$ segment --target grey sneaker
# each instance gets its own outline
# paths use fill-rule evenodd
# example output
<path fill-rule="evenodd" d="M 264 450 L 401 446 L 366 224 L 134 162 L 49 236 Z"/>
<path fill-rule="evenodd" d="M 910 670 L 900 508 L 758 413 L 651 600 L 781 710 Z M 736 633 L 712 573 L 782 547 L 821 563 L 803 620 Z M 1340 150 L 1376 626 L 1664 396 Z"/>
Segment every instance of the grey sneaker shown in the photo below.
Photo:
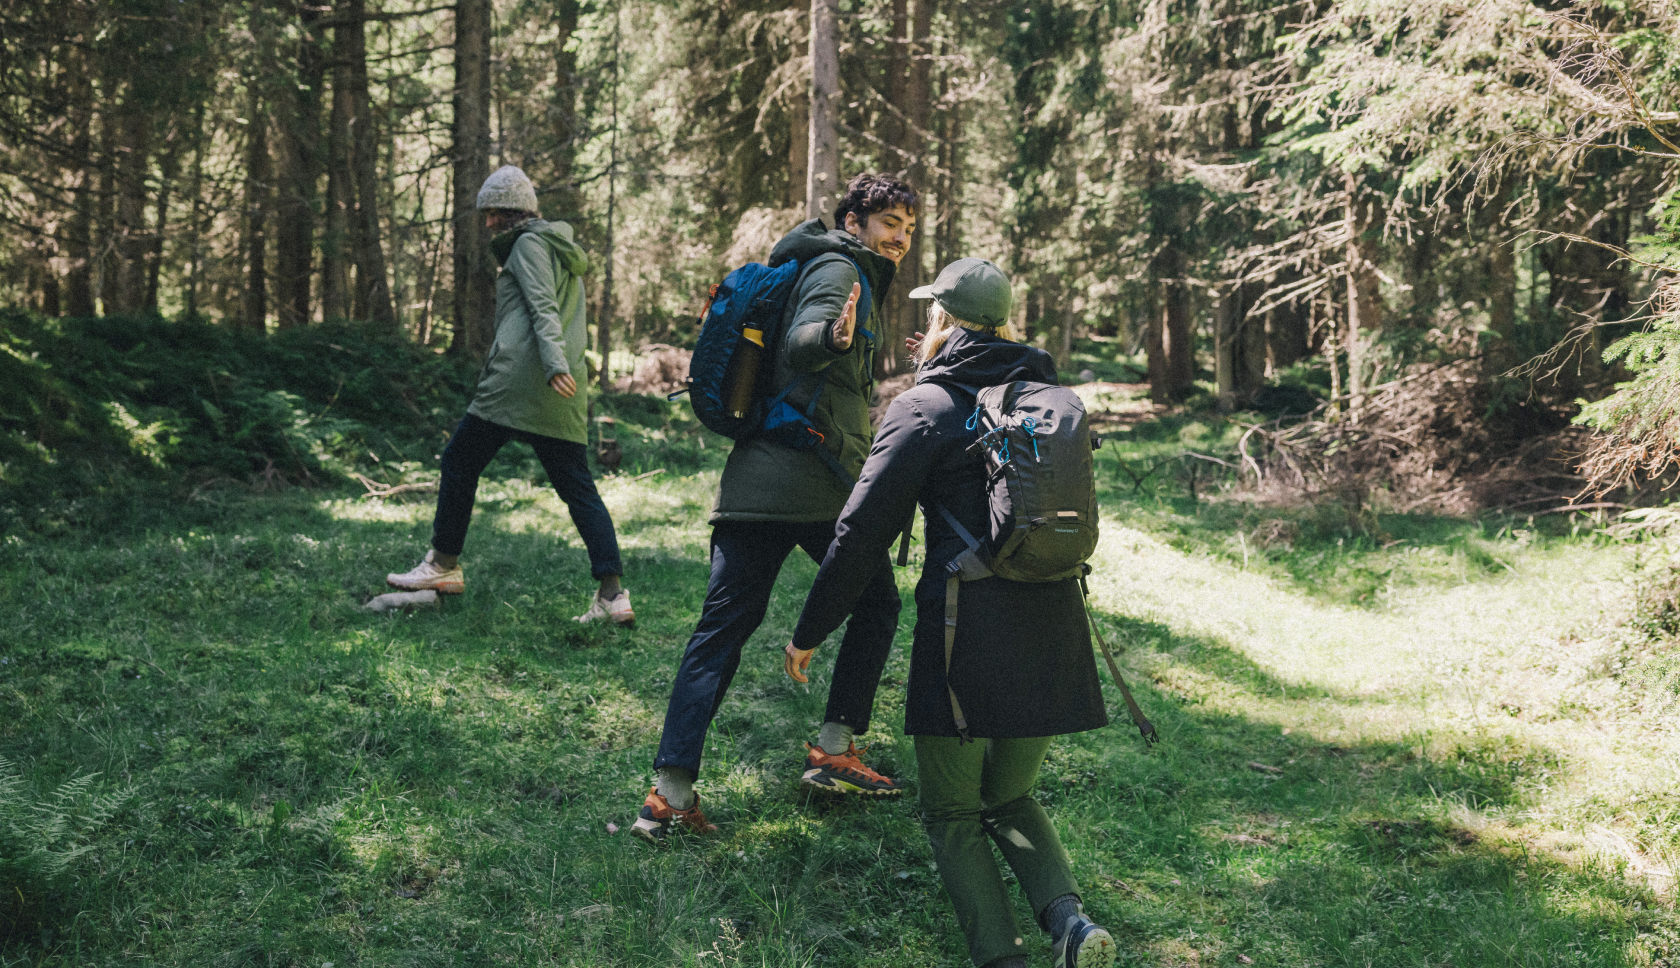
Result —
<path fill-rule="evenodd" d="M 614 625 L 633 629 L 636 620 L 627 590 L 622 592 L 610 601 L 603 600 L 597 596 L 593 598 L 591 606 L 584 614 L 573 618 L 576 622 L 587 623 L 609 619 Z"/>
<path fill-rule="evenodd" d="M 453 569 L 443 569 L 434 562 L 435 550 L 428 550 L 422 562 L 409 572 L 388 574 L 386 579 L 389 586 L 406 591 L 434 590 L 442 594 L 460 594 L 464 592 L 464 575 L 459 563 Z"/>
<path fill-rule="evenodd" d="M 1069 916 L 1062 938 L 1053 946 L 1054 968 L 1111 968 L 1116 961 L 1117 951 L 1113 939 L 1108 931 L 1081 914 Z"/>

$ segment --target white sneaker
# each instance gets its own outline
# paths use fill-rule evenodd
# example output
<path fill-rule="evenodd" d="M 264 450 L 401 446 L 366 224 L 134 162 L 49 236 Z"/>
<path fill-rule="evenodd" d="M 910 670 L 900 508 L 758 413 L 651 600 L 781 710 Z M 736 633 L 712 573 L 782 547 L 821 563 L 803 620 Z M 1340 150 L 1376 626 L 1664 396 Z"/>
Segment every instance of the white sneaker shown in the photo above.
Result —
<path fill-rule="evenodd" d="M 587 623 L 606 619 L 619 626 L 633 629 L 635 622 L 635 617 L 627 591 L 621 591 L 619 595 L 608 602 L 596 596 L 593 600 L 590 608 L 582 615 L 574 617 L 574 622 Z"/>
<path fill-rule="evenodd" d="M 428 550 L 422 562 L 409 572 L 388 574 L 386 581 L 392 587 L 409 591 L 418 591 L 430 589 L 442 594 L 460 594 L 464 592 L 463 571 L 458 562 L 455 568 L 446 570 L 434 563 L 435 550 Z"/>

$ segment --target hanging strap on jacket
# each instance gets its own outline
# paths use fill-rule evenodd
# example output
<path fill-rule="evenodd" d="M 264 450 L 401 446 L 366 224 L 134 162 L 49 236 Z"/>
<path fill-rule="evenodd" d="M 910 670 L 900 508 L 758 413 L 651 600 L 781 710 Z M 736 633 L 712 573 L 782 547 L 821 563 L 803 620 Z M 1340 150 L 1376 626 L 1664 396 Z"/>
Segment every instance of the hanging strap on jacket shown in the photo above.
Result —
<path fill-rule="evenodd" d="M 1079 581 L 1089 626 L 1098 643 L 1106 663 L 1116 684 L 1119 688 L 1133 720 L 1148 747 L 1153 746 L 1159 739 L 1159 735 L 1134 698 L 1122 675 L 1094 617 L 1090 614 L 1088 588 L 1084 574 L 1080 574 Z M 947 658 L 948 663 L 950 650 L 948 645 Z M 1086 565 L 1087 574 L 1090 568 Z M 949 640 L 950 634 L 949 629 L 947 635 Z"/>
<path fill-rule="evenodd" d="M 913 505 L 907 518 L 902 532 L 896 564 L 899 568 L 908 566 L 909 547 L 912 537 L 912 532 L 915 520 L 916 509 Z"/>
<path fill-rule="evenodd" d="M 948 694 L 955 723 L 959 733 L 960 743 L 967 743 L 973 741 L 968 733 L 968 726 L 959 701 L 950 683 L 950 670 L 956 639 L 960 587 L 962 582 L 961 578 L 953 570 L 946 583 L 946 597 L 944 639 L 945 649 L 945 668 Z"/>

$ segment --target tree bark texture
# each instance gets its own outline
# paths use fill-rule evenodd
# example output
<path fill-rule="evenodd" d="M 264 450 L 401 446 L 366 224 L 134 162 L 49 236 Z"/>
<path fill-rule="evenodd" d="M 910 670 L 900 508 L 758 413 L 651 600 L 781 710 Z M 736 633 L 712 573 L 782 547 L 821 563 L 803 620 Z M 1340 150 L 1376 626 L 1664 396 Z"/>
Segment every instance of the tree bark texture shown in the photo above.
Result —
<path fill-rule="evenodd" d="M 615 2 L 613 14 L 614 18 L 610 104 L 610 122 L 607 179 L 608 188 L 606 230 L 606 241 L 600 309 L 596 329 L 597 350 L 600 355 L 599 385 L 604 392 L 611 386 L 610 364 L 615 311 L 614 275 L 616 212 L 616 184 L 619 124 L 618 99 L 622 65 L 620 59 L 623 54 L 620 11 Z"/>
<path fill-rule="evenodd" d="M 1364 393 L 1372 379 L 1370 354 L 1372 341 L 1382 326 L 1382 307 L 1376 261 L 1379 253 L 1376 235 L 1380 230 L 1375 195 L 1361 192 L 1354 176 L 1348 176 L 1349 199 L 1347 207 L 1348 240 L 1346 245 L 1348 330 L 1347 338 L 1349 412 L 1356 416 L 1362 405 Z"/>
<path fill-rule="evenodd" d="M 880 122 L 875 133 L 887 145 L 887 152 L 882 167 L 891 172 L 908 173 L 909 160 L 893 149 L 904 150 L 903 138 L 906 128 L 899 112 L 905 112 L 911 54 L 910 0 L 891 0 L 891 23 L 887 61 L 886 88 L 887 110 L 879 114 Z"/>
<path fill-rule="evenodd" d="M 939 155 L 941 172 L 936 183 L 936 221 L 930 228 L 935 237 L 935 273 L 958 257 L 962 245 L 960 223 L 962 199 L 961 142 L 963 135 L 963 108 L 961 104 L 950 104 L 943 113 Z"/>
<path fill-rule="evenodd" d="M 244 187 L 246 280 L 241 317 L 244 329 L 257 334 L 265 333 L 267 312 L 266 238 L 271 178 L 265 107 L 255 76 L 247 79 L 246 174 Z"/>
<path fill-rule="evenodd" d="M 476 208 L 476 195 L 489 173 L 491 84 L 490 71 L 492 13 L 490 0 L 459 0 L 456 11 L 453 153 L 453 214 L 452 225 L 454 288 L 452 350 L 482 359 L 493 339 L 495 270 L 480 212 Z"/>
<path fill-rule="evenodd" d="M 838 0 L 812 0 L 809 47 L 812 83 L 811 90 L 807 181 L 805 198 L 807 218 L 831 219 L 843 187 L 840 180 L 837 125 L 839 85 L 838 56 Z"/>
<path fill-rule="evenodd" d="M 555 93 L 550 105 L 556 149 L 553 186 L 552 217 L 568 220 L 576 219 L 581 213 L 581 194 L 577 186 L 576 161 L 579 136 L 577 112 L 578 75 L 576 50 L 569 44 L 577 30 L 580 7 L 578 0 L 559 0 L 554 7 L 558 30 L 556 45 L 556 74 Z"/>
<path fill-rule="evenodd" d="M 153 108 L 141 95 L 131 89 L 119 115 L 119 158 L 115 165 L 115 263 L 107 298 L 109 309 L 119 312 L 132 312 L 144 309 L 147 274 L 146 266 L 151 248 L 150 234 L 146 223 L 147 179 L 152 150 Z"/>
<path fill-rule="evenodd" d="M 917 231 L 911 236 L 909 249 L 897 268 L 894 285 L 888 297 L 884 343 L 876 357 L 878 373 L 883 376 L 903 371 L 908 364 L 904 340 L 915 331 L 916 315 L 921 306 L 907 299 L 906 294 L 923 283 L 924 233 L 932 227 L 925 215 L 927 206 L 923 203 L 931 186 L 927 154 L 931 147 L 927 141 L 932 105 L 930 39 L 936 0 L 915 0 L 911 13 L 906 84 L 903 97 L 894 104 L 907 115 L 900 127 L 899 145 L 905 164 L 906 179 L 919 196 L 917 207 Z"/>
<path fill-rule="evenodd" d="M 327 190 L 321 246 L 322 257 L 321 309 L 323 321 L 349 319 L 351 314 L 350 296 L 351 218 L 355 206 L 354 179 L 351 169 L 350 125 L 353 114 L 348 66 L 341 55 L 342 38 L 334 33 L 332 95 L 326 152 Z"/>
<path fill-rule="evenodd" d="M 365 0 L 344 0 L 343 12 L 350 21 L 334 29 L 340 42 L 338 54 L 347 64 L 350 99 L 351 166 L 355 182 L 356 203 L 352 233 L 357 271 L 353 304 L 358 316 L 394 329 L 397 321 L 391 298 L 382 241 L 378 205 L 379 183 L 378 132 L 372 110 L 367 70 L 364 19 L 366 15 Z"/>
<path fill-rule="evenodd" d="M 810 98 L 809 82 L 805 83 L 792 99 L 789 109 L 790 127 L 788 162 L 788 176 L 785 207 L 792 209 L 805 207 L 809 164 Z"/>
<path fill-rule="evenodd" d="M 70 104 L 69 118 L 73 132 L 70 143 L 70 156 L 77 165 L 70 221 L 64 243 L 67 267 L 64 283 L 64 311 L 73 317 L 89 317 L 97 312 L 94 296 L 92 263 L 95 197 L 95 163 L 91 133 L 93 108 L 91 83 L 79 55 L 71 61 Z"/>
<path fill-rule="evenodd" d="M 321 169 L 320 131 L 321 95 L 326 65 L 315 25 L 322 10 L 306 5 L 299 7 L 302 33 L 296 52 L 295 79 L 288 77 L 277 100 L 276 115 L 280 146 L 280 166 L 276 212 L 276 259 L 279 328 L 307 325 L 312 319 L 311 291 L 315 226 L 316 187 Z"/>

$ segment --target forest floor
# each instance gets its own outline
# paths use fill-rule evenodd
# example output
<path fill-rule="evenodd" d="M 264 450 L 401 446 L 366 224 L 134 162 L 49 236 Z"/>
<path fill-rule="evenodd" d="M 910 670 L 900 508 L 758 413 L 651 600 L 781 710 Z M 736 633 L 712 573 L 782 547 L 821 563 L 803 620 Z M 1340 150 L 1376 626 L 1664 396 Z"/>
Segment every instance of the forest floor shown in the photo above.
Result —
<path fill-rule="evenodd" d="M 634 631 L 575 626 L 591 590 L 582 543 L 526 450 L 510 447 L 483 488 L 467 552 L 467 594 L 409 613 L 370 614 L 360 604 L 421 555 L 429 533 L 429 494 L 370 501 L 349 490 L 254 491 L 229 484 L 135 505 L 117 527 L 14 533 L 0 544 L 0 748 L 38 799 L 78 774 L 124 799 L 62 881 L 18 902 L 33 920 L 0 945 L 0 965 L 400 965 L 963 966 L 967 957 L 917 819 L 912 745 L 900 732 L 910 613 L 880 693 L 869 760 L 910 785 L 900 801 L 829 800 L 799 787 L 803 750 L 820 717 L 834 649 L 819 651 L 809 688 L 788 682 L 778 660 L 815 568 L 792 560 L 711 733 L 701 789 L 720 835 L 650 847 L 627 834 L 646 789 L 672 676 L 706 585 L 707 513 L 721 455 L 714 443 L 699 468 L 658 470 L 661 448 L 691 431 L 656 406 L 619 429 L 643 443 L 602 490 L 618 524 L 640 624 Z M 1117 386 L 1109 403 L 1143 415 L 1115 422 L 1100 458 L 1105 520 L 1092 588 L 1099 615 L 1165 741 L 1147 753 L 1108 684 L 1113 726 L 1056 741 L 1038 788 L 1070 851 L 1090 914 L 1115 932 L 1124 965 L 1524 966 L 1669 964 L 1680 952 L 1674 895 L 1680 804 L 1661 588 L 1671 572 L 1655 543 L 1617 543 L 1559 518 L 1382 516 L 1380 537 L 1364 537 L 1333 509 L 1266 508 L 1238 499 L 1173 455 L 1221 452 L 1230 425 L 1142 408 Z M 1028 929 L 1028 955 L 1049 965 L 1047 940 Z M 899 576 L 909 602 L 915 566 Z"/>

